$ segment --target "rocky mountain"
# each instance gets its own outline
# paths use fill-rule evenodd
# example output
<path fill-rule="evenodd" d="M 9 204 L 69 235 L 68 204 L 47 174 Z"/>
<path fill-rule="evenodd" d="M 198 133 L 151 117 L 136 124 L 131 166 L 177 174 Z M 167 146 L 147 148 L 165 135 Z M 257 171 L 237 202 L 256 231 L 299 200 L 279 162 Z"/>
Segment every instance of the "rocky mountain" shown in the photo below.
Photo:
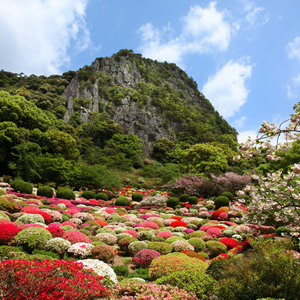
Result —
<path fill-rule="evenodd" d="M 95 113 L 101 114 L 104 118 L 108 118 L 119 124 L 126 134 L 135 133 L 142 141 L 144 154 L 150 154 L 154 142 L 158 139 L 164 138 L 173 141 L 191 144 L 214 141 L 228 144 L 234 149 L 236 140 L 236 131 L 223 119 L 199 90 L 195 81 L 182 70 L 174 64 L 162 63 L 144 58 L 140 54 L 136 54 L 129 50 L 121 50 L 110 57 L 98 58 L 90 66 L 86 66 L 77 71 L 61 95 L 66 98 L 66 111 L 63 118 L 66 122 L 88 122 Z"/>

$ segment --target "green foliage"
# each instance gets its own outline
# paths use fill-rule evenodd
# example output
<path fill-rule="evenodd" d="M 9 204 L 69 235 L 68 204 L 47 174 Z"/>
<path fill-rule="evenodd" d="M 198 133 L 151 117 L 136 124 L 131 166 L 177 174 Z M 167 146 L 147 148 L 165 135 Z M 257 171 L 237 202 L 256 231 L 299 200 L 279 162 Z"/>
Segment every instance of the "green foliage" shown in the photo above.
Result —
<path fill-rule="evenodd" d="M 181 203 L 182 202 L 188 202 L 188 201 L 190 197 L 190 195 L 186 194 L 182 194 L 179 199 Z"/>
<path fill-rule="evenodd" d="M 90 190 L 87 190 L 83 192 L 81 196 L 82 197 L 86 199 L 95 199 L 95 194 L 94 192 Z"/>
<path fill-rule="evenodd" d="M 136 268 L 133 274 L 131 274 L 131 277 L 134 278 L 141 278 L 145 280 L 150 281 L 149 270 L 150 269 L 144 268 Z"/>
<path fill-rule="evenodd" d="M 121 196 L 117 198 L 115 202 L 115 205 L 118 206 L 128 206 L 130 205 L 130 201 L 127 197 L 123 196 Z"/>
<path fill-rule="evenodd" d="M 134 201 L 138 202 L 142 201 L 144 196 L 143 195 L 142 193 L 133 193 L 132 196 L 132 201 Z"/>
<path fill-rule="evenodd" d="M 233 194 L 230 192 L 223 192 L 221 195 L 222 196 L 226 196 L 231 202 L 233 199 Z"/>
<path fill-rule="evenodd" d="M 47 256 L 54 259 L 60 259 L 59 255 L 57 253 L 50 251 L 39 249 L 34 249 L 32 252 L 33 255 L 38 255 L 36 254 L 40 255 Z"/>
<path fill-rule="evenodd" d="M 195 247 L 195 252 L 200 252 L 204 250 L 205 248 L 205 244 L 204 240 L 198 237 L 192 237 L 188 240 L 189 244 L 190 244 Z"/>
<path fill-rule="evenodd" d="M 224 195 L 225 196 L 220 196 L 216 197 L 214 201 L 215 207 L 216 210 L 220 208 L 221 207 L 225 206 L 229 206 L 230 202 L 230 200 Z"/>
<path fill-rule="evenodd" d="M 75 196 L 74 192 L 70 189 L 66 187 L 62 187 L 57 190 L 56 197 L 59 198 L 71 200 L 75 200 Z"/>
<path fill-rule="evenodd" d="M 101 193 L 97 193 L 95 196 L 95 199 L 100 200 L 102 200 L 107 201 L 108 199 L 108 195 L 104 192 L 99 192 Z"/>
<path fill-rule="evenodd" d="M 195 174 L 210 173 L 222 171 L 226 171 L 228 167 L 226 156 L 223 149 L 211 143 L 205 144 L 197 144 L 188 149 L 183 151 L 181 155 L 181 164 L 183 171 Z"/>
<path fill-rule="evenodd" d="M 48 198 L 52 198 L 54 193 L 53 188 L 49 186 L 45 186 L 47 185 L 43 186 L 40 186 L 37 191 L 37 195 L 39 196 L 43 196 Z M 44 204 L 46 204 L 45 202 Z"/>
<path fill-rule="evenodd" d="M 7 255 L 11 252 L 19 252 L 23 249 L 21 247 L 11 246 L 1 245 L 0 248 L 0 258 L 2 259 L 3 257 L 7 257 Z"/>
<path fill-rule="evenodd" d="M 201 271 L 187 270 L 176 272 L 167 275 L 160 278 L 155 281 L 156 284 L 165 284 L 163 285 L 169 284 L 193 293 L 197 296 L 197 299 L 206 300 L 211 299 L 211 296 L 215 295 L 218 289 L 217 281 L 212 277 L 210 275 L 206 274 Z"/>
<path fill-rule="evenodd" d="M 13 186 L 15 186 L 15 190 L 21 193 L 28 194 L 32 194 L 33 187 L 32 186 L 29 182 L 19 181 Z"/>
<path fill-rule="evenodd" d="M 210 240 L 205 243 L 206 249 L 208 253 L 211 258 L 218 256 L 220 254 L 227 252 L 227 247 L 222 243 L 218 241 Z"/>
<path fill-rule="evenodd" d="M 162 139 L 158 139 L 154 142 L 152 155 L 154 159 L 162 163 L 179 163 L 180 161 L 180 157 L 182 150 L 179 145 L 174 142 L 164 138 L 160 138 Z"/>
<path fill-rule="evenodd" d="M 4 197 L 1 197 L 0 195 L 0 211 L 6 211 L 10 213 L 15 213 L 20 211 L 20 209 L 17 205 L 17 204 L 8 200 Z"/>
<path fill-rule="evenodd" d="M 188 203 L 192 205 L 199 203 L 198 202 L 198 197 L 196 196 L 190 196 L 188 199 Z"/>
<path fill-rule="evenodd" d="M 179 199 L 175 197 L 169 197 L 167 201 L 167 203 L 166 201 L 168 207 L 175 208 L 179 203 Z"/>
<path fill-rule="evenodd" d="M 224 299 L 240 300 L 265 298 L 269 297 L 278 299 L 283 298 L 287 300 L 293 300 L 298 298 L 300 283 L 300 267 L 297 260 L 293 258 L 292 254 L 287 252 L 287 245 L 276 242 L 267 241 L 264 243 L 254 246 L 254 249 L 242 255 L 238 255 L 220 262 L 213 262 L 207 271 L 214 278 L 219 281 L 220 289 L 218 295 L 220 300 Z M 214 268 L 211 266 L 217 264 Z"/>
<path fill-rule="evenodd" d="M 149 242 L 148 245 L 148 249 L 157 251 L 159 253 L 162 255 L 164 255 L 168 254 L 172 252 L 172 246 L 169 244 L 165 242 Z"/>
<path fill-rule="evenodd" d="M 130 273 L 128 267 L 129 266 L 121 265 L 115 265 L 117 266 L 112 266 L 113 269 L 117 276 L 119 276 L 130 277 Z"/>

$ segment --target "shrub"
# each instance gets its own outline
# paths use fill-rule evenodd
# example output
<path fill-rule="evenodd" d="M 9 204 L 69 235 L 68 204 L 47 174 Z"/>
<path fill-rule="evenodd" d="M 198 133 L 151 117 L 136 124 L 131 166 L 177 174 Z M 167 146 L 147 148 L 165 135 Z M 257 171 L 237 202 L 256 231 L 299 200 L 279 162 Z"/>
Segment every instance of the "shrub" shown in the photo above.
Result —
<path fill-rule="evenodd" d="M 87 190 L 83 192 L 81 196 L 82 197 L 86 199 L 95 199 L 95 194 L 94 192 L 90 190 Z"/>
<path fill-rule="evenodd" d="M 128 247 L 128 250 L 131 256 L 135 256 L 140 250 L 145 249 L 147 248 L 148 244 L 146 242 L 140 241 L 135 241 L 131 243 L 130 243 Z"/>
<path fill-rule="evenodd" d="M 21 193 L 28 194 L 32 194 L 33 187 L 32 186 L 29 182 L 22 181 L 18 181 L 15 185 L 15 190 L 20 192 Z"/>
<path fill-rule="evenodd" d="M 186 194 L 181 194 L 180 198 L 179 199 L 180 202 L 188 202 L 188 200 L 190 197 L 190 195 Z"/>
<path fill-rule="evenodd" d="M 152 241 L 154 239 L 155 235 L 156 234 L 152 231 L 154 230 L 144 230 L 139 232 L 138 233 L 138 239 L 143 241 L 144 240 Z"/>
<path fill-rule="evenodd" d="M 59 198 L 71 200 L 75 200 L 75 194 L 71 189 L 64 187 L 58 189 L 56 194 L 56 198 Z"/>
<path fill-rule="evenodd" d="M 179 240 L 185 241 L 186 240 L 182 237 L 177 236 L 173 236 L 165 240 L 166 243 L 171 244 L 176 241 Z"/>
<path fill-rule="evenodd" d="M 0 258 L 8 257 L 6 256 L 11 252 L 19 252 L 21 251 L 21 247 L 10 246 L 6 246 L 6 245 L 4 246 L 0 246 Z"/>
<path fill-rule="evenodd" d="M 108 195 L 104 192 L 100 192 L 95 195 L 95 199 L 100 200 L 102 200 L 107 201 L 108 199 Z"/>
<path fill-rule="evenodd" d="M 206 245 L 207 252 L 208 252 L 210 257 L 215 257 L 222 253 L 225 253 L 227 249 L 226 245 L 223 244 L 223 243 L 216 241 L 207 241 L 205 247 Z"/>
<path fill-rule="evenodd" d="M 46 197 L 48 198 L 52 198 L 54 193 L 53 190 L 53 188 L 49 186 L 40 186 L 37 191 L 37 195 L 40 196 Z"/>
<path fill-rule="evenodd" d="M 121 196 L 117 198 L 115 202 L 115 205 L 118 206 L 128 206 L 130 205 L 130 201 L 127 197 L 123 196 Z"/>
<path fill-rule="evenodd" d="M 198 231 L 194 231 L 194 232 L 188 234 L 187 236 L 188 238 L 192 238 L 196 237 L 199 238 L 205 236 L 206 232 L 205 234 L 205 231 L 199 230 Z"/>
<path fill-rule="evenodd" d="M 168 207 L 170 207 L 174 209 L 175 209 L 175 208 L 179 203 L 179 199 L 175 197 L 170 197 L 167 201 L 166 203 Z"/>
<path fill-rule="evenodd" d="M 61 257 L 58 254 L 52 251 L 50 251 L 39 249 L 35 249 L 32 251 L 32 255 L 40 255 L 49 257 L 54 259 L 58 259 Z M 36 260 L 35 258 L 34 260 Z"/>
<path fill-rule="evenodd" d="M 189 250 L 193 251 L 194 249 L 194 247 L 185 240 L 178 240 L 174 242 L 171 245 L 173 249 L 174 252 L 180 252 L 184 250 Z"/>
<path fill-rule="evenodd" d="M 89 237 L 83 233 L 80 232 L 75 230 L 71 230 L 73 231 L 65 232 L 65 234 L 63 236 L 64 239 L 70 241 L 72 245 L 73 244 L 81 242 L 86 243 L 91 243 L 91 241 Z"/>
<path fill-rule="evenodd" d="M 183 227 L 187 228 L 187 224 L 185 222 L 181 221 L 175 221 L 169 224 L 170 227 L 175 227 L 173 228 L 178 227 Z"/>
<path fill-rule="evenodd" d="M 10 219 L 8 215 L 2 211 L 0 211 L 0 220 L 9 221 L 10 221 Z"/>
<path fill-rule="evenodd" d="M 198 259 L 189 257 L 184 254 L 180 253 L 172 253 L 155 258 L 152 262 L 149 268 L 149 273 L 151 280 L 154 280 L 175 272 L 183 272 L 188 270 L 197 271 L 205 273 L 205 269 L 209 266 L 206 263 Z"/>
<path fill-rule="evenodd" d="M 188 240 L 188 242 L 193 246 L 194 246 L 195 251 L 198 252 L 203 251 L 205 248 L 205 243 L 203 239 L 195 237 L 193 237 Z"/>
<path fill-rule="evenodd" d="M 96 235 L 99 239 L 99 240 L 108 245 L 114 245 L 117 241 L 117 237 L 115 235 L 108 233 L 102 232 L 104 233 L 100 233 Z"/>
<path fill-rule="evenodd" d="M 155 283 L 160 284 L 169 284 L 175 286 L 188 292 L 192 292 L 193 294 L 197 296 L 197 299 L 205 300 L 210 299 L 214 296 L 217 291 L 217 281 L 211 276 L 206 274 L 200 271 L 185 270 L 187 271 L 181 271 L 172 273 L 162 277 L 156 280 Z"/>
<path fill-rule="evenodd" d="M 27 214 L 27 213 L 21 216 L 17 219 L 17 222 L 20 222 L 24 224 L 41 223 L 45 223 L 44 218 L 39 214 Z"/>
<path fill-rule="evenodd" d="M 239 244 L 239 243 L 236 239 L 230 238 L 223 238 L 219 241 L 222 243 L 227 247 L 227 250 L 229 250 L 238 246 Z"/>
<path fill-rule="evenodd" d="M 136 254 L 133 259 L 134 264 L 138 266 L 138 267 L 147 268 L 151 263 L 153 259 L 160 256 L 160 253 L 154 250 L 144 249 L 143 249 L 136 253 Z"/>
<path fill-rule="evenodd" d="M 137 239 L 130 236 L 131 237 L 124 237 L 119 240 L 118 243 L 119 246 L 121 251 L 123 251 L 128 252 L 128 248 L 129 244 L 135 241 L 139 241 Z"/>
<path fill-rule="evenodd" d="M 198 197 L 196 196 L 191 196 L 191 198 L 190 196 L 188 200 L 189 204 L 193 205 L 198 204 Z"/>
<path fill-rule="evenodd" d="M 132 201 L 141 202 L 142 201 L 144 197 L 142 193 L 133 193 L 132 196 Z"/>
<path fill-rule="evenodd" d="M 172 251 L 173 250 L 171 245 L 167 243 L 163 242 L 149 242 L 148 245 L 148 249 L 157 251 L 158 252 L 162 255 L 165 255 L 171 253 Z"/>
<path fill-rule="evenodd" d="M 294 259 L 291 254 L 285 250 L 290 245 L 281 244 L 277 242 L 273 242 L 269 240 L 257 245 L 250 251 L 244 253 L 243 256 L 239 255 L 223 260 L 213 262 L 207 271 L 213 277 L 219 281 L 220 287 L 218 295 L 218 299 L 223 300 L 227 299 L 238 300 L 255 299 L 271 297 L 278 299 L 299 299 L 300 277 L 300 268 L 299 261 Z"/>
<path fill-rule="evenodd" d="M 20 211 L 20 208 L 15 203 L 8 200 L 4 197 L 1 197 L 0 195 L 0 210 L 9 212 L 10 213 L 15 213 Z"/>
<path fill-rule="evenodd" d="M 48 240 L 45 246 L 45 249 L 56 253 L 62 258 L 67 250 L 71 245 L 72 244 L 68 241 L 62 238 L 58 237 Z"/>
<path fill-rule="evenodd" d="M 214 201 L 216 211 L 217 210 L 221 207 L 225 206 L 229 206 L 230 200 L 229 201 L 228 197 L 224 196 L 220 196 L 216 197 L 216 199 Z"/>
<path fill-rule="evenodd" d="M 195 300 L 197 299 L 194 295 L 187 292 L 176 287 L 168 285 L 157 285 L 153 283 L 146 283 L 138 281 L 133 282 L 129 282 L 124 284 L 120 286 L 116 286 L 112 291 L 111 300 L 124 299 L 135 299 L 139 300 L 146 299 L 162 299 L 183 300 Z M 130 298 L 127 296 L 130 295 Z"/>
<path fill-rule="evenodd" d="M 91 256 L 92 249 L 94 248 L 94 245 L 88 243 L 84 243 L 81 242 L 73 244 L 68 248 L 67 252 L 76 257 L 83 258 L 87 258 L 85 257 Z"/>
<path fill-rule="evenodd" d="M 223 192 L 221 195 L 222 196 L 226 196 L 231 202 L 233 199 L 233 194 L 230 192 Z"/>
<path fill-rule="evenodd" d="M 44 228 L 38 227 L 29 227 L 20 231 L 14 238 L 15 242 L 23 247 L 29 252 L 30 252 L 35 248 L 43 249 L 47 242 L 48 241 L 52 238 L 52 236 L 50 232 Z"/>
<path fill-rule="evenodd" d="M 0 244 L 8 244 L 11 239 L 20 231 L 20 229 L 12 223 L 13 224 L 0 224 Z"/>
<path fill-rule="evenodd" d="M 112 266 L 113 269 L 117 276 L 121 276 L 128 277 L 130 276 L 130 272 L 129 271 L 128 266 L 122 265 L 118 265 L 116 266 Z"/>
<path fill-rule="evenodd" d="M 50 227 L 46 228 L 52 235 L 52 238 L 58 237 L 62 237 L 64 235 L 64 231 L 60 228 L 59 227 L 49 226 Z"/>
<path fill-rule="evenodd" d="M 0 288 L 1 294 L 4 299 L 34 299 L 38 300 L 65 299 L 75 299 L 73 300 L 85 299 L 85 300 L 97 297 L 108 296 L 107 290 L 102 286 L 101 281 L 103 278 L 88 270 L 83 270 L 84 266 L 79 263 L 60 260 L 44 260 L 40 262 L 19 260 L 9 260 L 0 263 L 0 276 L 2 279 L 0 283 Z M 93 289 L 85 288 L 92 285 Z"/>
<path fill-rule="evenodd" d="M 200 260 L 205 261 L 205 260 L 204 256 L 194 251 L 188 250 L 184 250 L 180 252 L 190 257 L 200 259 Z"/>

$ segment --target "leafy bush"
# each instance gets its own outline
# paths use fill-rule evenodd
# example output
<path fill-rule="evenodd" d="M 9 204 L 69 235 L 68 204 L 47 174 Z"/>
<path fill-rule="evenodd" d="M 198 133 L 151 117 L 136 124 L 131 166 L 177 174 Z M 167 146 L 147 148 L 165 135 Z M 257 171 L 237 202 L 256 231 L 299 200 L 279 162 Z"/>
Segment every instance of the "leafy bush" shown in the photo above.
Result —
<path fill-rule="evenodd" d="M 149 274 L 152 280 L 154 280 L 170 274 L 176 272 L 183 272 L 188 270 L 197 271 L 205 273 L 205 269 L 209 266 L 206 263 L 198 259 L 189 257 L 182 253 L 172 253 L 160 256 L 154 259 L 151 264 L 149 268 Z"/>
<path fill-rule="evenodd" d="M 188 200 L 189 204 L 193 205 L 198 203 L 198 197 L 196 196 L 191 196 L 191 198 L 190 196 Z"/>
<path fill-rule="evenodd" d="M 175 210 L 175 208 L 179 203 L 179 199 L 175 197 L 169 197 L 169 198 L 166 203 L 168 207 L 174 208 Z"/>
<path fill-rule="evenodd" d="M 122 265 L 115 265 L 117 266 L 112 266 L 113 269 L 117 276 L 121 276 L 128 277 L 130 276 L 130 272 L 129 271 L 128 266 Z"/>
<path fill-rule="evenodd" d="M 18 181 L 15 186 L 15 190 L 19 191 L 21 193 L 28 194 L 32 194 L 33 187 L 32 186 L 29 182 L 22 181 Z"/>
<path fill-rule="evenodd" d="M 221 195 L 222 196 L 226 196 L 231 202 L 233 199 L 233 194 L 230 192 L 223 192 Z"/>
<path fill-rule="evenodd" d="M 206 300 L 211 299 L 212 295 L 213 297 L 217 291 L 217 282 L 214 278 L 209 275 L 202 272 L 203 271 L 186 270 L 172 273 L 167 275 L 160 278 L 155 281 L 156 284 L 169 284 L 175 286 L 188 292 L 192 292 L 193 294 L 197 296 L 197 299 Z"/>
<path fill-rule="evenodd" d="M 210 257 L 215 257 L 222 253 L 225 253 L 227 249 L 226 245 L 218 241 L 216 241 L 210 240 L 212 241 L 207 241 L 205 245 Z"/>
<path fill-rule="evenodd" d="M 86 243 L 91 243 L 91 241 L 88 236 L 81 232 L 74 230 L 67 232 L 64 233 L 63 238 L 64 239 L 70 241 L 72 245 L 73 244 L 81 242 Z"/>
<path fill-rule="evenodd" d="M 37 195 L 40 196 L 46 197 L 48 198 L 52 198 L 54 193 L 53 190 L 53 188 L 49 186 L 40 186 L 37 191 Z M 42 202 L 45 204 L 47 203 Z"/>
<path fill-rule="evenodd" d="M 193 246 L 194 246 L 195 251 L 198 252 L 203 251 L 205 248 L 205 243 L 203 239 L 195 237 L 193 237 L 188 240 L 188 242 Z"/>
<path fill-rule="evenodd" d="M 86 199 L 95 199 L 95 193 L 93 191 L 87 190 L 83 192 L 81 196 L 82 197 Z"/>
<path fill-rule="evenodd" d="M 147 248 L 148 244 L 146 242 L 142 241 L 135 241 L 131 243 L 130 243 L 128 247 L 128 250 L 131 256 L 135 256 L 140 250 L 145 249 Z"/>
<path fill-rule="evenodd" d="M 44 255 L 50 257 L 54 259 L 58 259 L 61 257 L 58 254 L 52 251 L 49 251 L 41 249 L 34 249 L 32 252 L 33 255 Z"/>
<path fill-rule="evenodd" d="M 148 249 L 157 251 L 159 253 L 162 255 L 165 255 L 172 252 L 173 249 L 171 245 L 167 243 L 163 242 L 149 242 L 148 245 Z"/>
<path fill-rule="evenodd" d="M 127 197 L 123 196 L 121 196 L 117 198 L 115 202 L 115 205 L 118 206 L 128 206 L 130 205 L 130 201 Z"/>
<path fill-rule="evenodd" d="M 59 198 L 71 200 L 75 200 L 75 194 L 71 189 L 64 187 L 62 188 L 60 188 L 57 190 L 56 197 Z"/>
<path fill-rule="evenodd" d="M 95 196 L 95 199 L 100 200 L 102 200 L 107 201 L 108 199 L 108 195 L 104 192 L 99 192 L 101 193 L 97 193 Z"/>
<path fill-rule="evenodd" d="M 300 277 L 300 268 L 299 261 L 293 258 L 292 254 L 286 250 L 287 245 L 268 240 L 260 244 L 256 244 L 252 250 L 247 252 L 242 256 L 238 255 L 224 260 L 213 261 L 207 271 L 213 277 L 219 281 L 220 289 L 218 295 L 218 299 L 223 300 L 227 299 L 238 300 L 255 299 L 271 297 L 276 299 L 281 298 L 288 300 L 299 299 Z"/>
<path fill-rule="evenodd" d="M 137 239 L 130 236 L 131 237 L 124 237 L 119 240 L 118 243 L 119 246 L 121 251 L 123 251 L 128 252 L 128 248 L 129 244 L 135 241 L 139 241 Z"/>
<path fill-rule="evenodd" d="M 14 238 L 15 242 L 19 245 L 20 245 L 26 249 L 26 251 L 30 252 L 35 249 L 33 248 L 43 249 L 48 241 L 52 238 L 52 236 L 50 232 L 44 228 L 38 227 L 28 227 L 19 232 Z"/>
<path fill-rule="evenodd" d="M 132 196 L 132 201 L 134 201 L 138 202 L 142 201 L 144 196 L 143 195 L 142 193 L 133 193 Z"/>
<path fill-rule="evenodd" d="M 107 263 L 109 263 L 113 262 L 115 253 L 115 249 L 111 246 L 107 245 L 98 245 L 94 247 L 91 252 L 92 256 L 94 259 L 98 259 Z"/>
<path fill-rule="evenodd" d="M 230 200 L 225 196 L 219 196 L 214 200 L 215 208 L 217 211 L 220 207 L 229 206 L 230 202 Z"/>
<path fill-rule="evenodd" d="M 0 246 L 0 258 L 6 257 L 10 252 L 18 252 L 22 251 L 22 248 L 20 247 L 12 246 L 8 246 L 4 245 L 6 246 Z"/>
<path fill-rule="evenodd" d="M 60 260 L 44 260 L 40 262 L 19 260 L 8 260 L 0 263 L 0 276 L 2 279 L 0 282 L 0 288 L 1 294 L 4 299 L 33 299 L 40 300 L 63 299 L 86 300 L 92 297 L 105 297 L 108 291 L 102 286 L 101 281 L 104 278 L 97 275 L 92 271 L 83 270 L 83 265 L 79 263 Z M 87 289 L 86 286 L 92 286 L 94 289 Z"/>
<path fill-rule="evenodd" d="M 190 197 L 190 195 L 184 193 L 183 195 L 182 193 L 179 199 L 180 202 L 188 202 L 188 200 Z"/>
<path fill-rule="evenodd" d="M 8 200 L 4 197 L 1 197 L 0 195 L 0 210 L 3 211 L 8 211 L 6 212 L 12 213 L 19 212 L 20 210 L 20 209 L 17 205 L 17 204 Z"/>
<path fill-rule="evenodd" d="M 68 241 L 60 237 L 49 239 L 45 246 L 45 249 L 56 253 L 62 258 L 67 250 L 71 245 L 72 244 Z"/>
<path fill-rule="evenodd" d="M 7 244 L 20 230 L 15 224 L 11 223 L 13 224 L 0 224 L 0 244 Z"/>

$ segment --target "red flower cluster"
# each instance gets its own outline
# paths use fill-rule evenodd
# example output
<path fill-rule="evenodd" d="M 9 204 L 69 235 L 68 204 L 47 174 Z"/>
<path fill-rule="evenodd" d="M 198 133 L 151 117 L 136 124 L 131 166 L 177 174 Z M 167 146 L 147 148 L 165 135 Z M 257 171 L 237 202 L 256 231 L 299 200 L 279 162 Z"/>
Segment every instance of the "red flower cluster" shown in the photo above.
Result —
<path fill-rule="evenodd" d="M 63 230 L 58 227 L 52 226 L 47 227 L 49 228 L 45 228 L 52 234 L 52 238 L 58 237 L 62 237 L 63 236 L 65 232 Z"/>
<path fill-rule="evenodd" d="M 200 254 L 194 251 L 188 250 L 184 250 L 180 252 L 183 253 L 190 257 L 199 259 L 203 261 L 205 261 L 205 258 Z"/>
<path fill-rule="evenodd" d="M 26 212 L 29 214 L 38 214 L 42 216 L 43 217 L 46 224 L 50 224 L 52 221 L 52 216 L 49 214 L 43 211 L 38 211 L 40 212 Z"/>
<path fill-rule="evenodd" d="M 0 244 L 7 244 L 11 238 L 17 234 L 20 230 L 18 227 L 13 224 L 0 224 Z"/>
<path fill-rule="evenodd" d="M 238 246 L 239 244 L 239 243 L 236 239 L 230 238 L 223 238 L 220 240 L 221 244 L 222 242 L 225 246 L 226 244 L 227 250 L 229 250 Z"/>
<path fill-rule="evenodd" d="M 178 227 L 183 227 L 187 228 L 187 224 L 185 222 L 181 221 L 175 221 L 173 222 L 168 226 L 175 227 L 173 228 Z"/>
<path fill-rule="evenodd" d="M 84 234 L 84 233 L 77 231 L 71 231 L 64 233 L 63 238 L 71 242 L 71 244 L 74 244 L 80 242 L 88 243 L 92 243 L 92 242 L 89 237 Z"/>
<path fill-rule="evenodd" d="M 3 299 L 23 299 L 46 300 L 54 300 L 58 299 L 63 300 L 85 300 L 109 296 L 108 290 L 101 285 L 101 281 L 103 277 L 97 275 L 90 270 L 83 269 L 83 264 L 75 262 L 74 260 L 69 261 L 59 260 L 45 260 L 41 262 L 18 260 L 9 260 L 0 263 L 0 282 L 1 280 L 0 291 Z"/>

